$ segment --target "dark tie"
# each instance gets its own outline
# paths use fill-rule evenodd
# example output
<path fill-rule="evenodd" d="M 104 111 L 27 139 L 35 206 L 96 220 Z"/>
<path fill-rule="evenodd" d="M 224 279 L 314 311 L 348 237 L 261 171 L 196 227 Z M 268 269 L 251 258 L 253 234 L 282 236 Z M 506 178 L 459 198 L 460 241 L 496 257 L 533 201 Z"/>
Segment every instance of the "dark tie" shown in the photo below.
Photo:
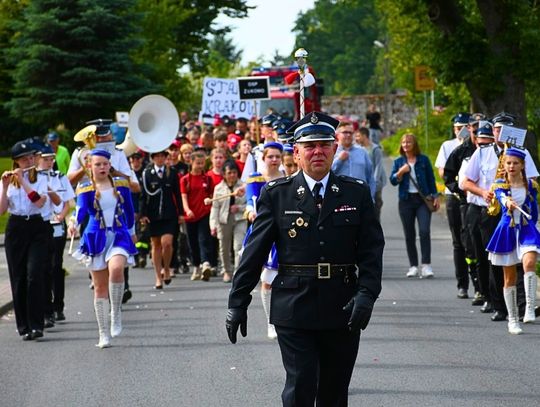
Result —
<path fill-rule="evenodd" d="M 163 171 L 161 168 L 158 170 L 158 174 L 159 178 L 162 178 L 163 176 Z"/>
<path fill-rule="evenodd" d="M 320 210 L 321 206 L 322 206 L 323 198 L 321 194 L 321 190 L 323 186 L 324 185 L 320 182 L 317 182 L 314 187 L 313 190 L 313 194 L 317 208 Z"/>

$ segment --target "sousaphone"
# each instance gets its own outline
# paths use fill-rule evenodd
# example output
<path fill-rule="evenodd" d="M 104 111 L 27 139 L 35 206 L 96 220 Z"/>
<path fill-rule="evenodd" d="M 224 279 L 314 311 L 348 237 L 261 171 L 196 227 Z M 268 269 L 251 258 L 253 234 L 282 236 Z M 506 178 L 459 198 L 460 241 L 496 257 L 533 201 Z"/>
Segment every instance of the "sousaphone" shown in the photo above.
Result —
<path fill-rule="evenodd" d="M 178 133 L 180 121 L 178 113 L 175 107 L 171 101 L 165 97 L 160 95 L 147 95 L 138 100 L 132 107 L 130 112 L 128 126 L 130 139 L 138 148 L 149 153 L 162 151 L 167 149 L 175 139 Z"/>

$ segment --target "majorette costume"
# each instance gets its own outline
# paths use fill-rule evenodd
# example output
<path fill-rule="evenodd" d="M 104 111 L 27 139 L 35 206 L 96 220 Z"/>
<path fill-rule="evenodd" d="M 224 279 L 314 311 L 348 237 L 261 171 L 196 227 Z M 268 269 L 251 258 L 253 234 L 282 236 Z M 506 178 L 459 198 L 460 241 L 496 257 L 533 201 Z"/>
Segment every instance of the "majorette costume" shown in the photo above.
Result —
<path fill-rule="evenodd" d="M 493 265 L 506 266 L 513 265 L 519 263 L 524 253 L 532 251 L 540 252 L 540 234 L 535 226 L 538 219 L 537 201 L 538 185 L 534 180 L 528 180 L 528 188 L 523 187 L 511 188 L 504 179 L 497 179 L 493 185 L 492 188 L 501 207 L 502 211 L 501 219 L 498 224 L 487 247 L 489 254 L 489 258 Z M 525 212 L 531 215 L 530 221 L 516 208 L 509 212 L 506 206 L 506 202 L 509 197 Z"/>
<path fill-rule="evenodd" d="M 535 252 L 540 254 L 540 234 L 536 227 L 538 216 L 537 202 L 538 184 L 532 180 L 527 180 L 527 186 L 512 187 L 503 179 L 497 179 L 493 185 L 492 189 L 502 209 L 502 216 L 487 247 L 492 264 L 502 266 L 512 266 L 521 262 L 525 253 Z M 527 323 L 535 321 L 535 312 L 537 279 L 534 264 L 531 271 L 531 265 L 524 263 L 524 274 L 523 278 L 526 298 L 525 314 L 522 321 Z M 522 330 L 519 321 L 517 302 L 517 290 L 515 285 L 503 287 L 503 293 L 508 315 L 508 331 L 512 334 L 521 334 Z M 509 148 L 505 152 L 505 156 L 512 156 L 520 158 L 523 163 L 526 155 L 521 149 Z M 509 197 L 524 212 L 530 215 L 530 220 L 516 208 L 509 211 L 506 206 Z"/>
<path fill-rule="evenodd" d="M 128 264 L 133 264 L 133 256 L 138 252 L 131 238 L 131 231 L 134 226 L 134 213 L 128 181 L 123 178 L 113 177 L 114 188 L 100 192 L 101 196 L 97 200 L 94 185 L 90 182 L 82 183 L 77 189 L 77 209 L 76 218 L 77 224 L 82 224 L 88 216 L 88 223 L 81 237 L 79 249 L 72 256 L 88 265 L 92 265 L 92 270 L 106 269 L 106 263 L 114 254 L 122 254 L 128 258 Z"/>

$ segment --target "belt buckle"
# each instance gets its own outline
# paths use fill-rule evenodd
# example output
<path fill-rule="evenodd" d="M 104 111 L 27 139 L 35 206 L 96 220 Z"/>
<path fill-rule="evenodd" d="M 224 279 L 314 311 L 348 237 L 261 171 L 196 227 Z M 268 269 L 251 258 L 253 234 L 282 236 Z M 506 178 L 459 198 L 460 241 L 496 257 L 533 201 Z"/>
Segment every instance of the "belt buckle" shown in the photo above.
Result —
<path fill-rule="evenodd" d="M 330 263 L 318 263 L 317 266 L 317 275 L 318 279 L 330 279 L 331 275 L 331 267 Z"/>

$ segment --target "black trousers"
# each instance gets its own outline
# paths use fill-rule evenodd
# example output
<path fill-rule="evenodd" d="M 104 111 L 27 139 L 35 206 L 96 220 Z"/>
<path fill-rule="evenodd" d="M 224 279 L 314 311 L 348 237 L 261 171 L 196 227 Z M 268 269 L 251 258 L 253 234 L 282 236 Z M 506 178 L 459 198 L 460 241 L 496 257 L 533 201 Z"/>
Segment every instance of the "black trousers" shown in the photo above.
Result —
<path fill-rule="evenodd" d="M 478 275 L 480 288 L 481 293 L 487 301 L 491 302 L 490 287 L 489 283 L 490 279 L 490 264 L 488 258 L 488 254 L 486 250 L 487 242 L 484 246 L 483 242 L 480 224 L 483 207 L 473 204 L 469 204 L 467 209 L 466 220 L 466 226 L 469 232 L 474 249 L 476 254 Z"/>
<path fill-rule="evenodd" d="M 360 332 L 352 333 L 346 329 L 338 330 L 306 330 L 277 326 L 276 329 L 284 367 L 286 371 L 286 381 L 282 396 L 283 407 L 313 407 L 315 403 L 317 407 L 344 407 L 348 405 L 348 388 L 359 348 Z"/>
<path fill-rule="evenodd" d="M 44 276 L 48 267 L 47 259 L 49 258 L 47 253 L 52 234 L 51 223 L 43 221 L 40 217 L 27 220 L 20 217 L 10 216 L 7 224 L 5 236 L 5 247 L 12 292 L 18 334 L 23 335 L 33 330 L 43 330 L 44 320 L 45 291 L 44 286 Z"/>
<path fill-rule="evenodd" d="M 453 256 L 456 280 L 457 280 L 457 288 L 468 289 L 469 285 L 468 267 L 465 258 L 465 249 L 462 241 L 463 233 L 463 227 L 460 207 L 461 205 L 459 199 L 453 195 L 446 195 L 446 211 L 450 230 L 452 238 Z"/>

